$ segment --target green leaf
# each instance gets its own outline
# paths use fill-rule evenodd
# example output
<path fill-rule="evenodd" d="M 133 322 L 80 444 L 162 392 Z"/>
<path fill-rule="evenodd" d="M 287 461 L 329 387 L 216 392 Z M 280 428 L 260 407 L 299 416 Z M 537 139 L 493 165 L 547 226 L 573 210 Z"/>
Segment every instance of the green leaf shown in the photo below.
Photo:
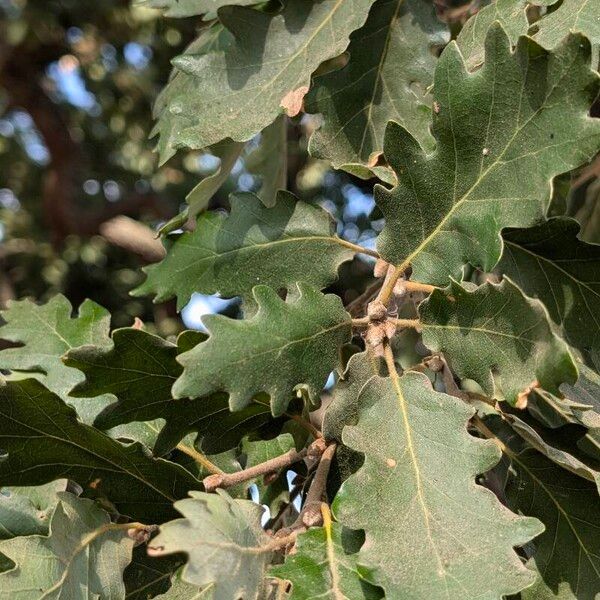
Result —
<path fill-rule="evenodd" d="M 8 539 L 19 536 L 25 536 L 37 534 L 44 535 L 48 534 L 49 518 L 58 502 L 58 493 L 66 489 L 66 480 L 58 480 L 42 486 L 21 488 L 17 487 L 5 488 L 0 489 L 0 539 Z"/>
<path fill-rule="evenodd" d="M 538 28 L 535 38 L 543 47 L 553 48 L 566 36 L 573 31 L 583 33 L 594 46 L 600 44 L 600 6 L 596 0 L 563 0 L 560 7 L 547 15 L 536 24 Z M 598 57 L 596 53 L 596 65 Z"/>
<path fill-rule="evenodd" d="M 5 350 L 0 355 L 3 368 L 12 370 L 11 379 L 35 378 L 74 407 L 83 422 L 91 425 L 97 416 L 111 401 L 111 396 L 105 395 L 92 399 L 88 398 L 80 400 L 68 396 L 71 389 L 83 380 L 80 372 L 65 365 L 62 358 L 69 350 L 85 345 L 92 344 L 99 348 L 110 348 L 109 332 L 110 318 L 108 311 L 89 300 L 84 301 L 76 315 L 72 318 L 73 308 L 63 295 L 57 295 L 46 304 L 39 306 L 28 300 L 11 302 L 8 309 L 1 314 L 8 323 L 0 329 L 0 338 L 24 344 L 23 347 Z M 149 423 L 117 427 L 108 432 L 111 437 L 138 441 L 148 445 L 152 444 L 157 432 L 156 424 Z"/>
<path fill-rule="evenodd" d="M 270 125 L 261 132 L 259 145 L 244 159 L 246 169 L 252 174 L 260 179 L 260 187 L 256 193 L 266 207 L 272 207 L 276 205 L 278 189 L 286 189 L 288 176 L 287 147 L 287 137 L 288 119 L 282 114 Z"/>
<path fill-rule="evenodd" d="M 189 557 L 181 577 L 185 582 L 201 587 L 214 584 L 214 600 L 232 600 L 240 598 L 247 600 L 256 600 L 263 597 L 265 572 L 272 554 L 269 544 L 272 540 L 261 527 L 260 520 L 263 508 L 248 500 L 234 500 L 225 491 L 217 490 L 217 495 L 193 491 L 190 498 L 178 501 L 174 506 L 185 517 L 162 525 L 159 534 L 149 545 L 149 553 L 154 556 L 161 556 L 177 552 L 185 552 Z"/>
<path fill-rule="evenodd" d="M 505 247 L 499 268 L 504 273 L 508 274 L 528 295 L 538 297 L 545 305 L 553 321 L 560 326 L 561 334 L 569 344 L 580 351 L 588 364 L 593 364 L 594 357 L 600 358 L 600 277 L 600 245 L 586 243 L 578 239 L 579 224 L 570 218 L 555 218 L 535 227 L 524 229 L 514 229 L 503 232 Z"/>
<path fill-rule="evenodd" d="M 264 392 L 270 395 L 273 416 L 279 416 L 285 411 L 294 393 L 304 388 L 315 405 L 329 374 L 340 362 L 340 347 L 351 338 L 351 321 L 338 296 L 324 295 L 305 283 L 297 283 L 299 297 L 283 302 L 272 288 L 260 285 L 254 288 L 254 297 L 258 305 L 258 312 L 253 318 L 240 321 L 217 315 L 204 317 L 204 322 L 210 333 L 208 341 L 181 355 L 178 360 L 184 367 L 183 375 L 176 382 L 173 389 L 175 397 L 198 397 L 222 391 L 229 393 L 229 407 L 235 411 L 246 407 L 257 393 Z"/>
<path fill-rule="evenodd" d="M 0 387 L 0 415 L 2 422 L 0 433 L 0 447 L 9 456 L 0 462 L 0 486 L 41 485 L 65 476 L 81 485 L 87 493 L 105 496 L 123 514 L 152 524 L 173 516 L 172 502 L 186 495 L 188 490 L 201 488 L 201 484 L 179 465 L 152 458 L 140 443 L 123 445 L 97 430 L 78 421 L 76 412 L 34 379 L 8 383 Z"/>
<path fill-rule="evenodd" d="M 346 539 L 352 533 L 336 523 L 325 522 L 324 527 L 313 528 L 298 536 L 293 554 L 288 555 L 284 564 L 271 569 L 270 574 L 292 582 L 291 600 L 310 600 L 318 597 L 325 600 L 360 599 L 376 599 L 381 597 L 377 590 L 367 583 L 360 574 L 357 564 L 357 554 L 348 552 Z"/>
<path fill-rule="evenodd" d="M 134 5 L 144 6 L 150 8 L 163 9 L 166 17 L 180 18 L 208 14 L 213 14 L 219 7 L 233 4 L 249 6 L 250 5 L 259 3 L 258 0 L 134 0 Z"/>
<path fill-rule="evenodd" d="M 343 441 L 351 448 L 364 454 L 364 465 L 344 483 L 334 503 L 334 512 L 342 524 L 353 529 L 365 529 L 366 541 L 359 554 L 358 564 L 371 570 L 369 581 L 383 587 L 388 598 L 496 598 L 516 592 L 532 584 L 534 577 L 522 565 L 513 547 L 522 545 L 541 532 L 539 521 L 519 517 L 506 509 L 489 490 L 474 484 L 475 476 L 490 469 L 501 456 L 496 444 L 476 439 L 468 434 L 466 424 L 475 411 L 457 398 L 435 392 L 425 376 L 417 373 L 407 373 L 403 376 L 377 377 L 359 390 L 360 402 L 369 408 L 360 412 L 358 424 L 344 428 Z"/>
<path fill-rule="evenodd" d="M 429 132 L 431 101 L 427 90 L 433 82 L 433 74 L 437 60 L 434 54 L 436 47 L 443 46 L 449 39 L 446 26 L 437 20 L 432 4 L 424 0 L 378 0 L 373 6 L 365 25 L 351 35 L 348 51 L 350 55 L 348 64 L 342 69 L 315 78 L 313 87 L 306 98 L 306 112 L 323 114 L 324 124 L 310 139 L 309 149 L 313 156 L 330 160 L 334 166 L 366 178 L 373 176 L 371 169 L 383 151 L 383 138 L 387 122 L 392 120 L 402 124 L 424 147 L 433 148 L 433 141 Z"/>
<path fill-rule="evenodd" d="M 325 439 L 341 443 L 343 428 L 347 425 L 355 425 L 358 420 L 359 411 L 367 408 L 360 394 L 361 388 L 377 380 L 379 373 L 379 368 L 375 358 L 368 352 L 364 352 L 353 355 L 350 359 L 343 377 L 333 390 L 331 403 L 326 407 L 323 418 L 322 432 Z"/>
<path fill-rule="evenodd" d="M 9 308 L 1 313 L 6 324 L 0 328 L 0 338 L 24 345 L 20 347 L 3 350 L 0 355 L 3 369 L 22 371 L 42 371 L 44 376 L 40 378 L 46 387 L 62 397 L 66 397 L 71 389 L 83 378 L 77 370 L 66 367 L 60 358 L 70 349 L 89 344 L 106 347 L 110 345 L 109 337 L 110 317 L 108 311 L 90 300 L 83 301 L 76 316 L 72 318 L 73 308 L 67 299 L 61 295 L 56 295 L 47 304 L 39 306 L 29 300 L 9 302 Z"/>
<path fill-rule="evenodd" d="M 502 436 L 504 442 L 509 445 L 507 452 L 511 460 L 511 468 L 506 485 L 506 498 L 510 509 L 541 519 L 545 526 L 545 532 L 535 540 L 535 555 L 528 561 L 527 566 L 538 573 L 536 584 L 521 593 L 523 600 L 584 600 L 596 598 L 600 587 L 600 537 L 597 532 L 600 527 L 600 505 L 597 488 L 594 484 L 564 470 L 533 449 L 523 449 L 522 443 L 516 445 Z"/>
<path fill-rule="evenodd" d="M 156 148 L 160 158 L 160 165 L 165 163 L 183 146 L 180 142 L 180 132 L 186 128 L 196 123 L 196 116 L 192 114 L 183 114 L 181 100 L 193 97 L 198 92 L 197 83 L 193 77 L 174 68 L 171 74 L 169 81 L 158 96 L 153 109 L 153 116 L 157 121 L 150 135 L 159 137 Z M 217 24 L 203 30 L 200 36 L 189 45 L 184 52 L 192 55 L 201 55 L 222 52 L 232 44 L 233 36 L 221 24 Z M 165 232 L 183 225 L 187 216 L 184 211 L 165 226 Z M 214 150 L 220 149 L 225 151 L 229 140 L 225 139 L 224 143 L 213 146 Z"/>
<path fill-rule="evenodd" d="M 233 142 L 229 139 L 214 145 L 210 148 L 211 154 L 220 159 L 220 164 L 214 173 L 202 179 L 190 192 L 186 198 L 188 205 L 182 212 L 174 217 L 159 229 L 159 234 L 164 235 L 182 227 L 189 219 L 194 219 L 207 208 L 211 199 L 229 177 L 234 166 L 244 150 L 245 143 Z"/>
<path fill-rule="evenodd" d="M 536 382 L 544 388 L 556 394 L 561 383 L 574 383 L 577 378 L 577 368 L 566 344 L 553 332 L 544 307 L 540 302 L 529 298 L 509 279 L 504 279 L 499 285 L 487 283 L 470 292 L 455 281 L 444 291 L 436 290 L 419 308 L 424 344 L 433 352 L 441 352 L 448 360 L 453 370 L 459 377 L 472 379 L 480 385 L 488 396 L 514 404 L 519 394 Z"/>
<path fill-rule="evenodd" d="M 171 139 L 165 145 L 201 149 L 228 137 L 236 141 L 247 141 L 271 123 L 283 112 L 293 117 L 300 111 L 303 97 L 308 90 L 311 74 L 321 63 L 342 53 L 347 47 L 349 34 L 363 24 L 373 0 L 324 0 L 314 3 L 303 0 L 289 0 L 281 11 L 274 14 L 238 6 L 223 6 L 218 11 L 218 18 L 226 29 L 222 31 L 209 29 L 195 47 L 173 61 L 177 69 L 192 77 L 184 82 L 176 81 L 177 89 L 169 89 L 175 82 L 169 84 L 163 94 L 158 112 L 170 121 Z"/>
<path fill-rule="evenodd" d="M 456 44 L 451 43 L 443 52 L 436 69 L 433 133 L 438 143 L 435 153 L 427 155 L 412 136 L 401 126 L 391 123 L 386 132 L 385 155 L 398 177 L 399 185 L 391 190 L 376 187 L 376 200 L 387 221 L 378 241 L 378 248 L 383 258 L 404 270 L 411 264 L 415 281 L 444 285 L 449 275 L 459 279 L 464 264 L 468 262 L 485 270 L 493 268 L 501 255 L 500 229 L 510 226 L 521 227 L 532 225 L 543 218 L 550 198 L 552 178 L 589 160 L 600 148 L 600 120 L 588 117 L 589 108 L 598 93 L 598 75 L 590 69 L 590 44 L 579 35 L 572 35 L 552 53 L 546 52 L 530 39 L 521 37 L 514 53 L 510 52 L 510 42 L 500 25 L 496 24 L 490 28 L 486 41 L 486 61 L 482 68 L 473 73 L 468 72 Z"/>
<path fill-rule="evenodd" d="M 62 491 L 59 495 L 60 500 L 52 517 L 49 537 L 34 535 L 0 542 L 0 551 L 17 564 L 14 569 L 0 574 L 0 598 L 11 600 L 16 598 L 31 599 L 67 599 L 92 598 L 100 600 L 112 600 L 124 597 L 123 571 L 130 560 L 134 542 L 124 529 L 111 529 L 109 516 L 92 501 L 78 498 Z"/>
<path fill-rule="evenodd" d="M 268 285 L 277 290 L 281 288 L 293 290 L 296 281 L 304 281 L 322 289 L 336 280 L 339 265 L 344 261 L 351 260 L 354 254 L 348 243 L 335 235 L 334 222 L 325 210 L 298 200 L 288 192 L 279 192 L 274 208 L 266 208 L 255 194 L 239 193 L 231 196 L 231 213 L 227 215 L 220 212 L 207 213 L 200 216 L 195 231 L 182 234 L 176 238 L 163 261 L 145 268 L 147 280 L 134 291 L 135 295 L 155 294 L 155 303 L 177 296 L 178 309 L 186 305 L 194 292 L 209 294 L 219 293 L 226 297 L 241 295 L 246 303 L 253 305 L 252 288 L 258 284 Z"/>
<path fill-rule="evenodd" d="M 588 465 L 572 453 L 564 449 L 555 443 L 550 443 L 540 435 L 540 433 L 525 421 L 513 415 L 507 415 L 506 419 L 514 431 L 530 445 L 557 465 L 589 481 L 595 482 L 600 493 L 600 472 L 599 465 Z"/>
<path fill-rule="evenodd" d="M 95 419 L 94 425 L 102 430 L 137 421 L 149 422 L 156 429 L 153 442 L 155 454 L 162 455 L 173 449 L 189 432 L 198 432 L 198 442 L 204 452 L 217 453 L 236 447 L 244 436 L 268 424 L 279 428 L 283 421 L 273 422 L 267 397 L 257 397 L 244 409 L 235 413 L 230 412 L 227 394 L 221 393 L 201 398 L 173 400 L 171 387 L 184 370 L 176 360 L 177 355 L 193 348 L 207 337 L 197 332 L 184 332 L 179 337 L 177 346 L 142 330 L 124 328 L 113 331 L 114 348 L 87 346 L 67 353 L 66 364 L 79 369 L 86 375 L 86 380 L 73 389 L 72 396 L 89 396 L 109 393 L 116 396 L 117 402 L 109 404 Z M 167 422 L 162 429 L 157 419 Z"/>
<path fill-rule="evenodd" d="M 496 21 L 501 24 L 513 45 L 517 42 L 519 37 L 527 33 L 529 26 L 526 12 L 527 0 L 495 0 L 475 13 L 466 23 L 457 37 L 456 42 L 462 54 L 469 69 L 480 65 L 484 60 L 484 48 L 485 38 L 490 27 Z"/>

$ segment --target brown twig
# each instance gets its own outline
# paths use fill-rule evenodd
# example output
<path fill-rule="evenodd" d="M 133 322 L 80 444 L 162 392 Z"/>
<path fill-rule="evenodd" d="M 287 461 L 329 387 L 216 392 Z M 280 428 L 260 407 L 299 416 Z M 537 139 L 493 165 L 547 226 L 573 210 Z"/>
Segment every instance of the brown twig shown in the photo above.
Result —
<path fill-rule="evenodd" d="M 216 473 L 204 478 L 203 483 L 206 491 L 209 492 L 213 491 L 217 488 L 228 488 L 257 477 L 279 471 L 305 458 L 317 458 L 323 453 L 324 443 L 322 439 L 314 441 L 308 448 L 297 451 L 293 449 L 284 454 L 249 468 L 233 473 Z"/>
<path fill-rule="evenodd" d="M 321 509 L 321 504 L 324 496 L 331 463 L 335 454 L 338 445 L 332 442 L 324 451 L 307 494 L 305 502 L 301 512 L 296 522 L 291 528 L 295 528 L 296 525 L 305 527 L 318 526 L 323 523 L 323 519 Z"/>

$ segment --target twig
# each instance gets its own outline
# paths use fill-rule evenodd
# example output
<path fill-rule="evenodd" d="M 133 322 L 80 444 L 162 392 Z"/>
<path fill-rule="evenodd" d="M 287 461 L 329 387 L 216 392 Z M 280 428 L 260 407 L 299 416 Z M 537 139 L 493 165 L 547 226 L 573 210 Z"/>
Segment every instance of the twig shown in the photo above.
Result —
<path fill-rule="evenodd" d="M 381 279 L 377 279 L 367 287 L 365 291 L 360 295 L 349 303 L 346 307 L 346 309 L 351 315 L 360 313 L 363 305 L 368 303 L 377 292 L 382 285 Z"/>
<path fill-rule="evenodd" d="M 211 473 L 216 474 L 221 474 L 224 472 L 213 463 L 204 455 L 193 448 L 186 445 L 187 444 L 180 443 L 176 447 L 178 450 L 194 459 L 195 461 Z"/>
<path fill-rule="evenodd" d="M 393 294 L 394 288 L 399 279 L 406 271 L 411 264 L 405 260 L 402 264 L 394 268 L 388 275 L 377 297 L 378 300 L 387 306 Z"/>
<path fill-rule="evenodd" d="M 430 294 L 437 289 L 441 289 L 437 287 L 432 285 L 431 285 L 409 280 L 402 283 L 403 287 L 409 292 L 422 292 L 428 294 Z"/>
<path fill-rule="evenodd" d="M 338 445 L 332 442 L 324 451 L 307 494 L 305 502 L 297 521 L 292 528 L 297 524 L 301 526 L 309 527 L 321 525 L 323 521 L 321 510 L 321 503 L 324 496 L 330 467 Z"/>
<path fill-rule="evenodd" d="M 249 468 L 233 473 L 216 473 L 205 478 L 203 482 L 206 491 L 209 492 L 213 491 L 217 488 L 226 488 L 231 487 L 248 480 L 264 475 L 275 472 L 290 466 L 306 457 L 312 458 L 316 458 L 323 453 L 324 445 L 324 441 L 320 439 L 311 444 L 308 448 L 305 448 L 300 451 L 293 449 L 279 456 Z"/>
<path fill-rule="evenodd" d="M 389 317 L 388 320 L 392 323 L 398 327 L 411 328 L 415 328 L 417 329 L 422 325 L 418 319 L 402 319 Z"/>

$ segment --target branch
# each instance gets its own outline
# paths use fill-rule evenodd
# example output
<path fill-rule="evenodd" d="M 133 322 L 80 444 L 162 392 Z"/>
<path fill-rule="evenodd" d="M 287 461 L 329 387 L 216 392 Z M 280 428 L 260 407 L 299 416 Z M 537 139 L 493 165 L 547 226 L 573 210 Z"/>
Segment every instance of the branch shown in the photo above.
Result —
<path fill-rule="evenodd" d="M 311 484 L 302 510 L 296 522 L 292 527 L 299 525 L 307 527 L 323 525 L 323 518 L 321 510 L 322 501 L 325 495 L 326 486 L 331 464 L 337 448 L 337 444 L 331 443 L 324 451 Z"/>
<path fill-rule="evenodd" d="M 203 483 L 206 491 L 209 492 L 213 491 L 217 488 L 227 488 L 257 477 L 279 471 L 305 458 L 318 458 L 323 452 L 324 441 L 320 439 L 311 444 L 309 447 L 299 451 L 292 449 L 284 454 L 244 470 L 233 473 L 216 473 L 204 478 Z"/>
<path fill-rule="evenodd" d="M 114 245 L 118 246 L 143 258 L 146 262 L 153 263 L 160 261 L 165 257 L 166 251 L 162 243 L 157 239 L 153 230 L 145 225 L 126 216 L 120 215 L 109 220 L 103 223 L 99 226 L 99 232 L 105 239 Z"/>

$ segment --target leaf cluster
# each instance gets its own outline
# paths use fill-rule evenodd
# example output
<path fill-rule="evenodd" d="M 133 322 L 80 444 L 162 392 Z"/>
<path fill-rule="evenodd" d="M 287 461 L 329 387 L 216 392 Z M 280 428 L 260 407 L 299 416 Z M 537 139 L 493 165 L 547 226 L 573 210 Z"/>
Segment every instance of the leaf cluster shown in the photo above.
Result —
<path fill-rule="evenodd" d="M 176 299 L 180 310 L 196 292 L 241 298 L 243 318 L 208 315 L 204 332 L 186 331 L 173 340 L 152 335 L 141 323 L 110 331 L 110 314 L 89 299 L 76 310 L 60 295 L 41 306 L 24 299 L 3 311 L 0 335 L 11 347 L 0 352 L 0 598 L 193 599 L 502 599 L 600 598 L 600 246 L 580 238 L 580 223 L 564 214 L 548 217 L 556 179 L 572 176 L 600 154 L 600 121 L 590 113 L 599 93 L 600 5 L 590 0 L 494 0 L 453 31 L 424 0 L 340 0 L 227 3 L 219 0 L 140 0 L 170 17 L 200 16 L 200 37 L 174 62 L 174 73 L 156 102 L 158 152 L 166 162 L 181 148 L 210 149 L 222 159 L 220 169 L 192 192 L 186 210 L 163 227 L 166 258 L 144 269 L 148 278 L 133 294 Z M 322 206 L 297 199 L 285 189 L 286 127 L 291 118 L 316 123 L 308 147 L 313 156 L 374 183 L 374 198 L 384 223 L 374 248 L 338 236 L 335 222 Z M 264 178 L 260 194 L 233 193 L 228 214 L 205 209 L 250 140 L 259 151 L 248 159 Z M 338 269 L 352 259 L 373 267 L 373 283 L 356 299 L 339 291 Z"/>

